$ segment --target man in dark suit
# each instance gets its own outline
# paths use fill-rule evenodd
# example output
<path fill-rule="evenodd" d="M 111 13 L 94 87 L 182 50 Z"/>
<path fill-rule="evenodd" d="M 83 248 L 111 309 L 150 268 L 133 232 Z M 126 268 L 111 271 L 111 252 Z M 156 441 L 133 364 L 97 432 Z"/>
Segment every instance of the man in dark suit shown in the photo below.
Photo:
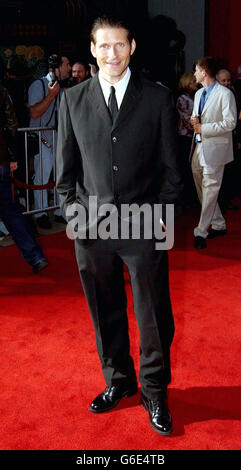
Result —
<path fill-rule="evenodd" d="M 155 203 L 176 203 L 182 186 L 177 165 L 175 112 L 169 90 L 135 75 L 128 66 L 136 45 L 129 29 L 124 23 L 107 18 L 98 18 L 93 24 L 91 36 L 91 50 L 99 67 L 99 74 L 65 92 L 61 101 L 58 134 L 57 166 L 58 170 L 57 187 L 61 200 L 63 213 L 67 220 L 74 203 L 87 208 L 91 197 L 96 196 L 99 209 L 105 204 L 114 205 L 119 215 L 124 204 L 149 204 L 152 208 Z M 167 250 L 155 251 L 155 237 L 146 239 L 142 230 L 139 239 L 122 237 L 119 229 L 117 237 L 102 237 L 99 230 L 97 238 L 93 239 L 93 221 L 89 212 L 89 239 L 75 239 L 76 254 L 81 280 L 91 313 L 96 335 L 97 348 L 107 386 L 105 390 L 94 399 L 89 409 L 95 413 L 108 411 L 116 406 L 123 397 L 130 396 L 137 392 L 137 380 L 129 348 L 128 323 L 126 311 L 126 297 L 123 274 L 123 262 L 127 265 L 131 278 L 135 313 L 140 331 L 140 366 L 141 400 L 144 407 L 149 413 L 149 421 L 154 430 L 163 435 L 168 435 L 172 430 L 172 422 L 167 403 L 167 387 L 171 380 L 170 361 L 170 349 L 174 332 L 174 326 L 169 291 Z M 96 226 L 102 222 L 100 215 Z"/>

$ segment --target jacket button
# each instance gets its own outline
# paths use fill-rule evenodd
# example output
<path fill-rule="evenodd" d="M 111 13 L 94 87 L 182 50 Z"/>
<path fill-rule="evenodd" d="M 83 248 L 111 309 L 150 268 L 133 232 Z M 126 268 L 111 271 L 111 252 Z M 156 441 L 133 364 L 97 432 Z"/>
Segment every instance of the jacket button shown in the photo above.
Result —
<path fill-rule="evenodd" d="M 114 171 L 118 171 L 118 166 L 117 165 L 113 165 L 113 169 Z"/>

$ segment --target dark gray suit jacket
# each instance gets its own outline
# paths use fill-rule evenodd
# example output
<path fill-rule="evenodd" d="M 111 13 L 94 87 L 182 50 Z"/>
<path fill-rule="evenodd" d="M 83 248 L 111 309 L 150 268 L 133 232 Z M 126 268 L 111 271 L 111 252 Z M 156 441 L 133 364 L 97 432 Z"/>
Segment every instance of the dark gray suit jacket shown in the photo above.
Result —
<path fill-rule="evenodd" d="M 57 155 L 57 188 L 60 195 L 63 214 L 65 216 L 66 207 L 73 202 L 79 202 L 88 208 L 88 196 L 98 196 L 98 207 L 104 203 L 120 204 L 125 203 L 131 204 L 136 203 L 141 204 L 145 202 L 174 203 L 178 200 L 182 189 L 182 185 L 178 163 L 176 131 L 176 120 L 172 97 L 170 90 L 147 80 L 132 73 L 123 101 L 116 119 L 113 125 L 98 79 L 98 75 L 64 92 L 61 101 L 59 119 Z"/>

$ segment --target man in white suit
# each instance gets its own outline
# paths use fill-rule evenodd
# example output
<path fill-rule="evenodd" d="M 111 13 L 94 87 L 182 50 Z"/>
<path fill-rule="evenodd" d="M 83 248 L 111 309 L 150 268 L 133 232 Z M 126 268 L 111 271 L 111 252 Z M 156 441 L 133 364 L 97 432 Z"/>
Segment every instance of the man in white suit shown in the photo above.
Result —
<path fill-rule="evenodd" d="M 194 100 L 194 106 L 191 120 L 194 130 L 194 134 L 193 145 L 191 151 L 191 161 L 193 176 L 201 206 L 201 213 L 198 226 L 194 230 L 194 234 L 195 240 L 194 244 L 195 248 L 200 249 L 206 248 L 206 238 L 213 238 L 227 233 L 225 220 L 217 202 L 218 196 L 222 181 L 224 168 L 225 164 L 233 160 L 232 130 L 236 127 L 237 112 L 235 100 L 233 93 L 227 88 L 219 84 L 215 79 L 216 66 L 214 60 L 210 57 L 205 57 L 196 61 L 195 76 L 197 82 L 203 86 L 196 92 Z"/>

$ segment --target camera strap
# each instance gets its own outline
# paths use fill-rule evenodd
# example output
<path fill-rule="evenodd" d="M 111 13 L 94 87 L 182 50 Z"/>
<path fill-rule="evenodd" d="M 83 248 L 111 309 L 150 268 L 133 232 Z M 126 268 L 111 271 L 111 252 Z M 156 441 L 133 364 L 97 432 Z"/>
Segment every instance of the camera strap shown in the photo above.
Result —
<path fill-rule="evenodd" d="M 41 81 L 43 89 L 44 97 L 45 99 L 46 94 L 45 89 L 44 82 L 42 78 L 38 79 Z"/>
<path fill-rule="evenodd" d="M 57 109 L 56 104 L 57 106 L 57 97 L 56 95 L 55 99 L 51 114 L 49 119 L 47 123 L 46 122 L 46 126 L 47 128 L 50 123 L 52 119 L 54 112 L 56 111 L 55 115 L 55 119 L 56 122 L 56 119 Z M 56 124 L 55 125 L 55 126 L 57 130 L 57 122 L 54 123 Z"/>
<path fill-rule="evenodd" d="M 42 85 L 43 91 L 43 95 L 44 93 L 43 100 L 46 96 L 46 92 L 45 89 L 44 80 L 41 78 L 39 79 Z M 40 128 L 41 126 L 41 115 L 40 117 Z"/>
<path fill-rule="evenodd" d="M 56 95 L 55 100 L 52 110 L 50 117 L 47 123 L 46 122 L 46 126 L 47 128 L 50 123 L 52 119 L 54 112 L 56 109 L 57 100 L 57 96 Z M 46 97 L 46 94 L 44 81 L 41 77 L 39 80 L 41 81 L 43 89 L 44 96 L 43 99 Z M 41 126 L 41 116 L 40 118 L 40 128 Z M 55 126 L 57 129 L 57 127 L 56 123 L 57 124 L 55 121 Z"/>

